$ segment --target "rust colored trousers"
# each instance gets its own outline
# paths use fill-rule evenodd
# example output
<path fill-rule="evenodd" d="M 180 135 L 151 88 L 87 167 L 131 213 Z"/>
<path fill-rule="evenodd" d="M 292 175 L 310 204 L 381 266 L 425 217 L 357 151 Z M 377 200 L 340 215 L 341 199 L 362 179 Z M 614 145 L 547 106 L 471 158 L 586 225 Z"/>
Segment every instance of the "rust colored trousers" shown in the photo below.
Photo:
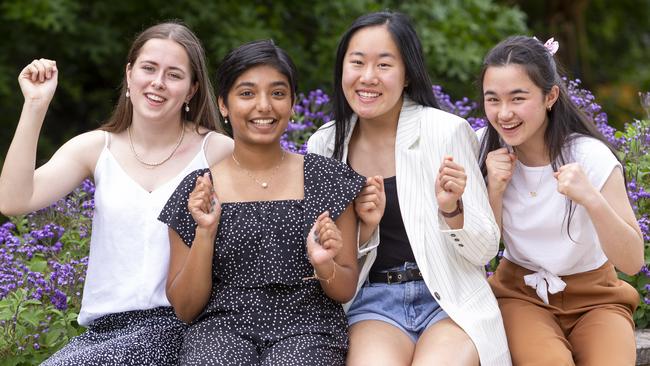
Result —
<path fill-rule="evenodd" d="M 567 365 L 590 366 L 634 366 L 636 359 L 636 348 L 632 315 L 639 301 L 639 295 L 633 287 L 618 278 L 613 265 L 608 262 L 599 268 L 591 271 L 560 277 L 567 285 L 564 291 L 554 294 L 549 294 L 549 304 L 545 304 L 537 295 L 534 289 L 526 285 L 523 277 L 533 272 L 502 258 L 494 275 L 488 279 L 498 301 L 503 318 L 513 363 L 516 366 L 563 366 Z"/>

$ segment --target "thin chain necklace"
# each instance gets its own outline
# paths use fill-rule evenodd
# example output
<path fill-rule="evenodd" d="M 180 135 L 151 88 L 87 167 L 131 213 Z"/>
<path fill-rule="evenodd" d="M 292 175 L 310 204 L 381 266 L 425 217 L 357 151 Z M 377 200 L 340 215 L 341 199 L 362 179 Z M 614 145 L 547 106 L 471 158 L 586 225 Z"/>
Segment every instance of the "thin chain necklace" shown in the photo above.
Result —
<path fill-rule="evenodd" d="M 181 132 L 180 136 L 176 144 L 170 154 L 166 158 L 159 162 L 155 163 L 150 163 L 142 160 L 135 150 L 133 142 L 131 130 L 131 126 L 127 127 L 128 134 L 129 138 L 130 147 L 133 154 L 137 161 L 146 166 L 152 168 L 154 168 L 163 164 L 168 161 L 172 157 L 179 147 L 183 140 L 184 136 L 184 132 L 185 130 L 184 125 L 182 125 Z"/>
<path fill-rule="evenodd" d="M 539 178 L 537 183 L 533 190 L 530 189 L 526 175 L 526 174 L 521 166 L 519 166 L 519 168 L 522 174 L 522 179 L 525 185 L 529 195 L 532 198 L 536 198 L 538 195 L 538 191 L 540 187 L 542 179 L 546 170 L 546 166 L 542 167 L 541 168 L 538 174 L 539 174 Z"/>
<path fill-rule="evenodd" d="M 286 156 L 286 151 L 282 149 L 282 154 L 280 162 L 275 166 L 273 171 L 269 177 L 266 181 L 261 181 L 254 176 L 248 169 L 243 168 L 239 162 L 236 158 L 233 151 L 231 156 L 236 165 L 242 170 L 252 179 L 264 189 L 267 189 L 269 186 L 269 184 L 279 169 Z"/>

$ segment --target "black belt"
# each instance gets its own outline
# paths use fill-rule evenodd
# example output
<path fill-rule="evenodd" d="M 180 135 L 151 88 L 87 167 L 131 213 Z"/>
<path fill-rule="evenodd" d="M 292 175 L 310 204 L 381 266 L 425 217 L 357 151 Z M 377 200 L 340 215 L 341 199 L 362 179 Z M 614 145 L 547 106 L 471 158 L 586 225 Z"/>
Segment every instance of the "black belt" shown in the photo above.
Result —
<path fill-rule="evenodd" d="M 370 272 L 368 278 L 369 282 L 374 283 L 385 283 L 389 284 L 423 280 L 423 277 L 420 270 L 417 268 L 409 269 L 402 271 L 376 272 Z"/>

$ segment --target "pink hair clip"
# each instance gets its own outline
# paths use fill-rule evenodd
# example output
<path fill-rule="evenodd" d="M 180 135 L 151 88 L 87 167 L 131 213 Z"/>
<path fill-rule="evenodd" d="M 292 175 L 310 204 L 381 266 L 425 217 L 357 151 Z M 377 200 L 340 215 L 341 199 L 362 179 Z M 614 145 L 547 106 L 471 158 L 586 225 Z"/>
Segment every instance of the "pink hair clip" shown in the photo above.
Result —
<path fill-rule="evenodd" d="M 559 42 L 554 40 L 554 38 L 553 37 L 545 41 L 547 42 L 543 44 L 550 54 L 553 55 L 558 51 L 559 47 Z M 535 40 L 539 41 L 540 40 L 533 36 Z"/>
<path fill-rule="evenodd" d="M 558 41 L 555 41 L 553 37 L 549 39 L 548 39 L 544 45 L 551 54 L 552 55 L 554 55 L 557 51 L 559 49 L 559 45 Z"/>

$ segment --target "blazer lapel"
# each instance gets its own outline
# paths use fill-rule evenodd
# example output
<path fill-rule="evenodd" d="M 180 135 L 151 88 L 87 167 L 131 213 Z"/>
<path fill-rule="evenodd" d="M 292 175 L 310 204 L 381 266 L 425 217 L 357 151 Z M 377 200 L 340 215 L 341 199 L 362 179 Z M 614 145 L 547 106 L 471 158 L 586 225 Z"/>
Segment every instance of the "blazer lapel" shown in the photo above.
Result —
<path fill-rule="evenodd" d="M 416 104 L 411 100 L 409 98 L 405 97 L 398 121 L 396 141 L 396 151 L 409 149 L 414 145 L 419 142 L 420 134 L 421 113 L 422 107 Z"/>
<path fill-rule="evenodd" d="M 414 103 L 411 99 L 405 98 L 398 122 L 395 151 L 395 158 L 397 181 L 397 189 L 402 217 L 410 243 L 416 257 L 418 257 L 421 245 L 424 241 L 425 229 L 422 215 L 423 209 L 426 205 L 426 192 L 419 192 L 424 186 L 424 178 L 420 145 L 422 111 L 423 107 Z"/>

